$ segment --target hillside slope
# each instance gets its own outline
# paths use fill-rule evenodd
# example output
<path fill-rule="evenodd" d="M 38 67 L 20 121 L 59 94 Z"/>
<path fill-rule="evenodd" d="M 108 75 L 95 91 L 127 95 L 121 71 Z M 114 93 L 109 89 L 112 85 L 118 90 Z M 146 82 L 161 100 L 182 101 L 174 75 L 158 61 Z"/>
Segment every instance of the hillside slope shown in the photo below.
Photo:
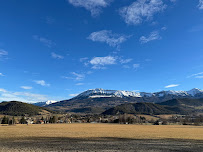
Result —
<path fill-rule="evenodd" d="M 175 99 L 160 103 L 155 104 L 153 103 L 135 103 L 123 104 L 109 109 L 102 113 L 102 114 L 107 115 L 112 115 L 128 113 L 129 114 L 153 114 L 157 115 L 162 114 L 192 114 L 200 112 L 203 112 L 203 99 L 190 99 L 187 98 L 183 99 Z"/>
<path fill-rule="evenodd" d="M 52 111 L 41 107 L 35 106 L 34 105 L 21 102 L 16 101 L 13 101 L 9 102 L 4 102 L 0 103 L 0 114 L 16 116 L 21 116 L 26 114 L 29 115 L 38 115 L 42 112 L 46 112 L 50 113 Z"/>
<path fill-rule="evenodd" d="M 150 103 L 136 103 L 134 104 L 125 104 L 111 108 L 108 110 L 102 113 L 102 114 L 107 115 L 114 115 L 127 113 L 130 114 L 148 114 L 152 115 L 165 114 L 172 114 L 176 112 L 169 110 L 165 108 L 166 107 L 161 105 Z"/>

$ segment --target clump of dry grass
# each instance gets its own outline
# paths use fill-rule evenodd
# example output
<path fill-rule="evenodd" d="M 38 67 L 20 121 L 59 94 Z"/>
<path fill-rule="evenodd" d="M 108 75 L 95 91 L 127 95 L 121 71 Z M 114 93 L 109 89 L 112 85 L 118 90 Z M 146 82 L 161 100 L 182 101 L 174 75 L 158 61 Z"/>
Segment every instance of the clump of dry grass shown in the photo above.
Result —
<path fill-rule="evenodd" d="M 141 125 L 130 125 L 110 124 L 47 124 L 43 125 L 27 125 L 5 126 L 0 126 L 0 139 L 24 138 L 50 137 L 56 137 L 79 138 L 101 138 L 105 137 L 116 138 L 141 139 L 184 139 L 199 140 L 203 140 L 203 127 L 191 126 L 185 126 L 171 125 L 163 126 Z"/>

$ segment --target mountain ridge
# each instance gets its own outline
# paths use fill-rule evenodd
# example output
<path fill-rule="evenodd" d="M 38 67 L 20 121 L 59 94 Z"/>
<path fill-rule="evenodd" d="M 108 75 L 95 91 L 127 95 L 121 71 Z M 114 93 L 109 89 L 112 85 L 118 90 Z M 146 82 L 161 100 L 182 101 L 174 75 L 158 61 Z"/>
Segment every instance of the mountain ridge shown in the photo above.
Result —
<path fill-rule="evenodd" d="M 203 90 L 196 88 L 194 88 L 188 91 L 175 91 L 171 90 L 167 91 L 153 92 L 155 93 L 139 92 L 128 91 L 120 90 L 107 90 L 99 88 L 95 88 L 97 89 L 90 89 L 81 93 L 75 97 L 73 98 L 76 99 L 87 97 L 90 98 L 108 97 L 120 97 L 118 98 L 129 97 L 161 97 L 165 95 L 172 95 L 186 97 L 194 97 L 198 94 L 201 94 L 203 97 Z"/>
<path fill-rule="evenodd" d="M 128 103 L 120 105 L 117 106 L 109 109 L 103 112 L 102 114 L 107 115 L 114 115 L 127 113 L 128 114 L 147 114 L 151 115 L 170 114 L 181 114 L 185 115 L 189 114 L 202 113 L 203 111 L 203 98 L 199 99 L 189 99 L 185 98 L 183 99 L 174 99 L 160 103 L 154 104 L 156 103 L 146 103 L 148 102 L 142 103 Z"/>
<path fill-rule="evenodd" d="M 148 94 L 150 93 L 138 93 L 127 91 L 110 90 L 98 89 L 91 89 L 86 91 L 71 99 L 58 102 L 45 106 L 46 107 L 50 109 L 55 111 L 74 112 L 80 112 L 84 111 L 88 112 L 88 108 L 90 113 L 96 110 L 91 110 L 92 108 L 95 109 L 99 107 L 103 109 L 104 110 L 106 110 L 125 103 L 137 103 L 144 102 L 155 103 L 159 103 L 170 100 L 175 99 L 187 98 L 190 99 L 196 99 L 203 98 L 203 91 L 199 89 L 196 88 L 188 91 L 164 91 Z"/>

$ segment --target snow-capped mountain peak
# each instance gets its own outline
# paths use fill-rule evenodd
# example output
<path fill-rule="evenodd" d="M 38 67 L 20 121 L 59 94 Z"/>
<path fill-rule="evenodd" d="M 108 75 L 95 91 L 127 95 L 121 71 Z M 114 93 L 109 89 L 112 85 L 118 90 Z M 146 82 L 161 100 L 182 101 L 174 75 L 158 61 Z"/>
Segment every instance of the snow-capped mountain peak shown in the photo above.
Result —
<path fill-rule="evenodd" d="M 112 90 L 106 90 L 98 88 L 96 89 L 90 89 L 78 95 L 77 97 L 88 97 L 92 98 L 99 97 L 122 97 L 120 98 L 125 97 L 141 97 L 140 93 L 129 91 Z"/>
<path fill-rule="evenodd" d="M 188 94 L 192 96 L 197 95 L 195 94 L 203 93 L 203 90 L 197 89 L 199 88 L 195 88 L 186 92 L 188 93 Z"/>
<path fill-rule="evenodd" d="M 141 93 L 131 91 L 115 90 L 107 90 L 99 88 L 95 88 L 97 89 L 90 89 L 82 93 L 75 97 L 76 98 L 86 97 L 91 98 L 109 97 L 118 97 L 122 98 L 127 97 L 163 97 L 169 95 L 180 97 L 195 97 L 196 94 L 202 93 L 203 96 L 203 90 L 202 90 L 195 88 L 189 91 L 173 91 L 173 90 L 157 92 L 153 93 L 139 92 Z"/>

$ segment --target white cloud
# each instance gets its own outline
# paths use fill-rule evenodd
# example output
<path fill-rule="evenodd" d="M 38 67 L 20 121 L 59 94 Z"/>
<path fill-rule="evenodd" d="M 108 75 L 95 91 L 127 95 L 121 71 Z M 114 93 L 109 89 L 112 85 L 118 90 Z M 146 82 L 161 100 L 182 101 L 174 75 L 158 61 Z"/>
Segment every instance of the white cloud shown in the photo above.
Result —
<path fill-rule="evenodd" d="M 0 92 L 4 92 L 4 93 L 8 91 L 4 90 L 6 89 L 0 88 Z"/>
<path fill-rule="evenodd" d="M 140 41 L 142 44 L 147 43 L 154 40 L 161 39 L 161 36 L 160 36 L 158 31 L 153 31 L 153 33 L 152 31 L 148 37 L 142 36 L 141 38 L 140 36 Z"/>
<path fill-rule="evenodd" d="M 46 101 L 47 99 L 48 98 L 44 95 L 38 94 L 36 94 L 25 92 L 17 92 L 13 93 L 13 95 L 20 96 L 28 97 L 27 98 L 28 101 L 32 101 L 34 98 L 36 100 L 37 98 L 37 101 Z"/>
<path fill-rule="evenodd" d="M 94 73 L 91 71 L 87 71 L 86 74 L 89 74 L 87 75 Z"/>
<path fill-rule="evenodd" d="M 52 58 L 59 59 L 64 59 L 64 57 L 60 55 L 53 52 L 51 54 Z"/>
<path fill-rule="evenodd" d="M 161 1 L 163 0 L 138 0 L 134 2 L 129 6 L 124 7 L 119 10 L 120 14 L 123 18 L 127 24 L 131 24 L 135 25 L 140 24 L 144 21 L 147 21 L 153 19 L 153 16 L 158 13 L 162 11 L 166 8 L 166 5 Z"/>
<path fill-rule="evenodd" d="M 130 69 L 130 66 L 128 65 L 123 65 L 122 67 L 126 69 Z"/>
<path fill-rule="evenodd" d="M 94 65 L 93 64 L 92 69 L 102 70 L 107 69 L 105 66 L 99 65 Z"/>
<path fill-rule="evenodd" d="M 140 66 L 140 64 L 133 64 L 133 68 L 138 69 Z"/>
<path fill-rule="evenodd" d="M 83 62 L 89 59 L 86 57 L 82 58 L 80 58 L 80 62 Z"/>
<path fill-rule="evenodd" d="M 104 57 L 94 57 L 91 61 L 90 59 L 90 63 L 92 66 L 93 64 L 92 69 L 106 69 L 105 65 L 106 66 L 107 65 L 111 65 L 116 64 L 116 58 L 112 56 L 108 56 Z"/>
<path fill-rule="evenodd" d="M 74 85 L 80 86 L 85 84 L 83 83 L 78 83 Z"/>
<path fill-rule="evenodd" d="M 63 78 L 68 79 L 72 79 L 77 81 L 81 81 L 85 78 L 85 74 L 75 73 L 77 72 L 71 72 L 71 75 L 74 75 L 71 77 L 64 77 L 63 75 Z"/>
<path fill-rule="evenodd" d="M 36 102 L 40 102 L 48 100 L 47 96 L 45 95 L 40 94 L 36 94 L 25 92 L 15 92 L 7 91 L 4 89 L 0 89 L 0 101 L 19 101 L 32 103 Z"/>
<path fill-rule="evenodd" d="M 116 58 L 111 56 L 108 56 L 104 57 L 94 57 L 91 61 L 90 59 L 90 64 L 94 66 L 91 68 L 96 69 L 105 69 L 107 68 L 103 66 L 107 65 L 111 65 L 116 64 Z"/>
<path fill-rule="evenodd" d="M 85 75 L 84 74 L 80 74 L 75 72 L 71 72 L 73 73 L 71 74 L 75 76 L 75 80 L 78 80 L 79 81 L 84 79 L 85 77 Z"/>
<path fill-rule="evenodd" d="M 51 42 L 53 41 L 43 37 L 41 37 L 37 35 L 34 35 L 33 37 L 34 39 L 39 41 L 45 45 L 46 46 L 50 48 L 56 44 L 53 42 Z"/>
<path fill-rule="evenodd" d="M 76 7 L 84 7 L 86 10 L 90 11 L 92 16 L 96 16 L 100 14 L 102 12 L 102 8 L 104 8 L 110 5 L 110 4 L 112 0 L 68 0 L 69 3 Z"/>
<path fill-rule="evenodd" d="M 140 90 L 131 90 L 134 92 L 140 92 Z"/>
<path fill-rule="evenodd" d="M 8 52 L 3 49 L 0 49 L 0 59 L 8 55 Z"/>
<path fill-rule="evenodd" d="M 111 33 L 113 32 L 109 30 L 101 30 L 103 31 L 99 31 L 91 33 L 87 39 L 89 39 L 93 41 L 94 42 L 100 42 L 107 43 L 109 46 L 114 47 L 119 47 L 120 44 L 126 41 L 129 37 L 129 36 L 118 34 Z"/>
<path fill-rule="evenodd" d="M 0 74 L 0 75 L 1 76 L 6 76 L 1 73 Z"/>
<path fill-rule="evenodd" d="M 89 62 L 93 65 L 109 65 L 116 64 L 116 58 L 111 56 L 108 56 L 104 57 L 95 57 Z"/>
<path fill-rule="evenodd" d="M 194 78 L 203 79 L 203 76 L 197 76 Z"/>
<path fill-rule="evenodd" d="M 0 101 L 19 101 L 31 103 L 41 102 L 48 101 L 50 97 L 46 96 L 48 95 L 38 94 L 27 92 L 16 92 L 8 91 L 2 88 L 0 88 Z M 61 100 L 61 97 L 51 97 L 54 98 L 59 100 L 57 101 Z"/>
<path fill-rule="evenodd" d="M 172 84 L 170 85 L 164 87 L 166 88 L 170 88 L 177 87 L 181 84 Z"/>
<path fill-rule="evenodd" d="M 51 85 L 47 83 L 43 80 L 37 80 L 33 81 L 37 84 L 38 84 L 42 86 L 49 86 Z"/>
<path fill-rule="evenodd" d="M 125 64 L 130 62 L 134 59 L 120 59 L 120 63 L 123 64 Z"/>
<path fill-rule="evenodd" d="M 74 97 L 80 94 L 69 94 L 69 96 Z"/>
<path fill-rule="evenodd" d="M 20 88 L 27 90 L 29 90 L 33 88 L 29 86 L 28 86 L 21 86 Z"/>
<path fill-rule="evenodd" d="M 167 26 L 166 28 L 165 26 L 160 29 L 164 31 L 167 30 Z"/>
<path fill-rule="evenodd" d="M 188 78 L 195 77 L 196 78 L 200 76 L 201 75 L 203 75 L 203 72 L 198 72 L 200 73 L 196 73 L 186 77 Z"/>
<path fill-rule="evenodd" d="M 203 10 L 203 0 L 199 0 L 198 8 L 201 10 Z"/>

